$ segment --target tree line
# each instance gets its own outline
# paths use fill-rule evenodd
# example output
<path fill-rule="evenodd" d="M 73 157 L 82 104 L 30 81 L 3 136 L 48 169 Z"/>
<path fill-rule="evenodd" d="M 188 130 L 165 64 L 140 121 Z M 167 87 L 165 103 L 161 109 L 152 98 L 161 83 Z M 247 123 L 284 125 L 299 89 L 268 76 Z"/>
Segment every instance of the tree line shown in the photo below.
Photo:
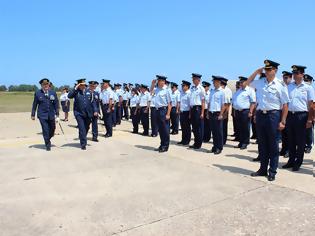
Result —
<path fill-rule="evenodd" d="M 0 91 L 2 92 L 6 91 L 11 92 L 34 92 L 38 90 L 40 88 L 36 85 L 22 84 L 18 85 L 12 85 L 8 86 L 8 87 L 4 85 L 0 85 Z M 71 87 L 69 85 L 65 85 L 58 87 L 57 87 L 53 85 L 52 88 L 52 90 L 57 91 L 62 91 L 62 89 L 66 87 L 69 88 Z"/>

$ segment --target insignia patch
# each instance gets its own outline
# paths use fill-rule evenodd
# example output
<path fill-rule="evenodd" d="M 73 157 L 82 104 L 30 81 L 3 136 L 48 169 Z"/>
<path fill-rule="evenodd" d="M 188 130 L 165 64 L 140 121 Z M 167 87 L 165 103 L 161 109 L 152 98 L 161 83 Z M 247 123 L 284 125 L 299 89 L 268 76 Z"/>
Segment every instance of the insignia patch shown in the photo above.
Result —
<path fill-rule="evenodd" d="M 54 95 L 50 95 L 50 100 L 55 100 L 55 96 Z"/>

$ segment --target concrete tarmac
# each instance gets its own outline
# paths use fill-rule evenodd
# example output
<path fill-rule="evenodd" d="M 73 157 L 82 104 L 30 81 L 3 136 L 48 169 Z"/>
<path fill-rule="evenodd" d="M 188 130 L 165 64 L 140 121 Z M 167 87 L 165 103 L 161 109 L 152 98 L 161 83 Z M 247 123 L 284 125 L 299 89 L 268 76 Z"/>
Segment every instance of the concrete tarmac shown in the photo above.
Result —
<path fill-rule="evenodd" d="M 247 150 L 234 149 L 235 142 L 229 140 L 221 155 L 216 156 L 205 152 L 211 148 L 211 143 L 204 144 L 201 150 L 196 151 L 175 144 L 180 140 L 180 135 L 171 136 L 171 144 L 169 152 L 161 154 L 152 150 L 159 146 L 159 137 L 155 138 L 132 134 L 131 122 L 125 121 L 114 129 L 114 136 L 108 140 L 104 138 L 104 126 L 99 125 L 100 138 L 98 144 L 89 140 L 86 152 L 80 149 L 76 124 L 73 118 L 68 122 L 61 122 L 66 135 L 62 134 L 57 124 L 56 136 L 52 140 L 53 146 L 51 152 L 45 151 L 39 121 L 32 121 L 29 113 L 0 114 L 0 236 L 23 235 L 54 235 L 169 235 L 173 236 L 210 235 L 315 235 L 315 179 L 313 173 L 313 162 L 314 152 L 305 156 L 305 160 L 301 170 L 297 173 L 280 168 L 275 182 L 270 183 L 263 177 L 253 178 L 248 175 L 259 168 L 259 164 L 251 161 L 257 155 L 257 144 L 251 144 Z M 280 157 L 280 167 L 288 160 Z M 232 126 L 230 122 L 230 135 Z"/>

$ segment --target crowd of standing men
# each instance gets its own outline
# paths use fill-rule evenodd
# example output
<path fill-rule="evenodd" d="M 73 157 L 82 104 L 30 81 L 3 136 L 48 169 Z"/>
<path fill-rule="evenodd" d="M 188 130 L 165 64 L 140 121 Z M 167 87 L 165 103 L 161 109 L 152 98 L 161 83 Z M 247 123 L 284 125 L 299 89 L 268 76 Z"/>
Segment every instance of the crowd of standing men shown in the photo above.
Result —
<path fill-rule="evenodd" d="M 133 129 L 131 133 L 138 134 L 140 123 L 144 129 L 142 135 L 155 137 L 160 135 L 160 145 L 156 150 L 160 152 L 167 152 L 170 144 L 170 134 L 177 135 L 181 126 L 181 140 L 178 145 L 190 145 L 192 132 L 194 136 L 193 144 L 188 147 L 199 150 L 204 142 L 209 142 L 212 137 L 213 145 L 209 152 L 217 155 L 221 153 L 227 140 L 229 114 L 230 110 L 233 120 L 234 140 L 239 143 L 234 147 L 245 150 L 250 142 L 250 138 L 257 139 L 259 156 L 253 161 L 260 161 L 260 169 L 250 175 L 255 176 L 266 176 L 269 181 L 273 181 L 276 175 L 279 161 L 279 154 L 288 158 L 288 162 L 281 168 L 290 168 L 294 171 L 298 171 L 303 163 L 304 153 L 310 153 L 313 143 L 313 133 L 315 113 L 315 94 L 314 89 L 311 85 L 313 78 L 305 73 L 306 66 L 292 65 L 292 72 L 282 71 L 282 79 L 275 77 L 280 64 L 270 60 L 264 60 L 264 67 L 257 70 L 249 77 L 240 76 L 236 84 L 236 90 L 234 94 L 227 86 L 228 79 L 221 76 L 212 76 L 212 84 L 201 79 L 203 75 L 192 73 L 192 82 L 183 80 L 180 87 L 174 82 L 169 82 L 166 76 L 157 75 L 150 86 L 143 84 L 117 84 L 111 85 L 110 80 L 103 79 L 101 85 L 96 81 L 91 81 L 87 84 L 85 79 L 79 79 L 72 90 L 64 89 L 60 99 L 65 117 L 64 121 L 68 121 L 68 114 L 70 110 L 70 99 L 74 99 L 73 111 L 78 125 L 80 143 L 82 151 L 86 149 L 88 130 L 92 127 L 92 141 L 98 142 L 98 119 L 102 119 L 106 130 L 105 137 L 110 138 L 113 134 L 113 127 L 120 125 L 122 119 L 132 120 Z M 46 150 L 51 150 L 51 139 L 54 134 L 56 121 L 59 122 L 59 101 L 56 93 L 50 89 L 50 81 L 43 78 L 40 82 L 42 88 L 35 93 L 32 111 L 32 119 L 35 119 L 36 109 L 42 127 Z M 279 153 L 279 145 L 281 139 L 282 148 Z M 151 125 L 151 134 L 148 132 Z M 258 75 L 259 79 L 255 80 Z"/>

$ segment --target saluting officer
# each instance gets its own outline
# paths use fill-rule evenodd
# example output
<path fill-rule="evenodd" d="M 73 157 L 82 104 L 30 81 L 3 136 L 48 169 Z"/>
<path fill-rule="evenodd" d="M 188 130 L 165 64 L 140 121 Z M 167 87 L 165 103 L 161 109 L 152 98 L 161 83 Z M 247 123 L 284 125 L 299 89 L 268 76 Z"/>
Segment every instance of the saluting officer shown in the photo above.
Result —
<path fill-rule="evenodd" d="M 35 120 L 35 114 L 37 109 L 37 116 L 41 123 L 43 137 L 45 142 L 46 150 L 49 151 L 51 150 L 51 139 L 54 135 L 56 126 L 56 116 L 57 118 L 57 123 L 59 120 L 59 104 L 57 95 L 55 91 L 49 89 L 50 81 L 46 78 L 39 80 L 39 84 L 41 85 L 41 89 L 35 92 L 34 97 L 32 108 L 31 117 L 32 120 Z"/>
<path fill-rule="evenodd" d="M 210 152 L 216 154 L 216 155 L 221 153 L 223 149 L 223 116 L 226 109 L 226 103 L 227 103 L 224 90 L 221 86 L 221 81 L 225 79 L 224 77 L 218 76 L 213 76 L 212 75 L 214 88 L 210 90 L 210 95 L 208 109 L 209 116 L 210 122 L 210 127 L 213 138 L 213 146 Z"/>
<path fill-rule="evenodd" d="M 274 181 L 277 171 L 279 159 L 279 144 L 278 142 L 279 132 L 285 128 L 288 109 L 288 104 L 289 100 L 287 87 L 282 81 L 275 77 L 280 64 L 270 60 L 264 60 L 265 67 L 257 70 L 243 83 L 249 84 L 256 89 L 257 108 L 256 115 L 256 124 L 258 143 L 258 148 L 260 160 L 260 167 L 258 171 L 251 174 L 251 176 L 268 176 L 268 181 Z M 265 70 L 266 77 L 258 80 L 253 81 L 257 75 L 261 74 Z M 270 167 L 268 172 L 268 162 Z"/>
<path fill-rule="evenodd" d="M 99 115 L 100 111 L 100 95 L 96 90 L 96 89 L 99 84 L 97 81 L 89 81 L 89 90 L 90 90 L 92 95 L 92 99 L 94 99 L 95 104 L 97 108 L 97 112 Z M 92 117 L 92 141 L 97 142 L 98 142 L 98 115 Z"/>
<path fill-rule="evenodd" d="M 205 90 L 205 106 L 204 115 L 205 113 L 204 120 L 203 138 L 203 142 L 209 142 L 211 138 L 211 134 L 210 121 L 208 113 L 208 109 L 210 96 L 210 83 L 206 81 L 203 81 L 202 84 Z"/>
<path fill-rule="evenodd" d="M 314 142 L 314 120 L 311 127 L 306 129 L 306 138 L 305 153 L 310 153 L 312 149 L 312 146 Z M 314 80 L 313 77 L 307 74 L 305 74 L 304 77 L 304 82 L 309 85 L 314 89 L 315 89 L 314 86 L 312 86 Z M 315 119 L 315 108 L 313 103 L 313 116 Z"/>
<path fill-rule="evenodd" d="M 170 96 L 171 98 L 172 108 L 170 116 L 170 120 L 171 124 L 170 128 L 171 130 L 171 134 L 174 135 L 178 134 L 179 124 L 179 106 L 180 92 L 178 91 L 178 87 L 177 83 L 173 82 L 171 84 Z"/>
<path fill-rule="evenodd" d="M 170 138 L 169 127 L 169 123 L 171 108 L 172 108 L 170 95 L 167 87 L 165 83 L 167 78 L 167 77 L 159 75 L 158 76 L 157 74 L 156 79 L 152 80 L 151 87 L 150 92 L 151 90 L 151 94 L 155 94 L 155 106 L 157 110 L 157 116 L 158 130 L 160 137 L 161 143 L 160 141 L 160 146 L 156 150 L 160 152 L 167 152 L 169 147 Z M 155 88 L 156 84 L 157 82 L 157 88 L 156 86 Z"/>
<path fill-rule="evenodd" d="M 94 96 L 90 90 L 86 88 L 86 79 L 79 79 L 78 81 L 77 79 L 77 84 L 74 89 L 69 92 L 68 96 L 70 99 L 74 98 L 75 108 L 74 112 L 75 118 L 76 118 L 79 130 L 79 136 L 81 148 L 82 150 L 86 150 L 87 140 L 87 133 L 93 116 L 98 116 L 98 111 Z"/>
<path fill-rule="evenodd" d="M 203 132 L 202 134 L 204 123 L 204 119 L 205 97 L 205 91 L 200 82 L 201 80 L 202 75 L 194 73 L 192 73 L 192 79 L 193 85 L 190 90 L 191 90 L 190 109 L 190 117 L 192 126 L 192 130 L 194 135 L 194 144 L 189 147 L 195 149 L 200 149 L 202 145 L 203 139 Z"/>
<path fill-rule="evenodd" d="M 105 138 L 112 137 L 112 129 L 113 125 L 112 118 L 112 112 L 111 110 L 114 103 L 113 101 L 114 95 L 114 94 L 111 89 L 110 84 L 110 80 L 103 79 L 103 89 L 100 95 L 101 102 L 102 106 L 103 116 L 104 124 L 106 129 Z"/>
<path fill-rule="evenodd" d="M 141 133 L 145 136 L 148 136 L 149 134 L 149 117 L 150 99 L 151 99 L 150 94 L 147 90 L 148 87 L 146 85 L 142 84 L 141 83 L 140 89 L 141 93 L 139 97 L 139 105 L 140 117 L 141 123 L 143 127 L 143 133 Z"/>
<path fill-rule="evenodd" d="M 240 76 L 239 78 L 240 86 L 241 88 L 236 91 L 233 97 L 233 102 L 232 100 L 233 107 L 235 114 L 235 121 L 237 124 L 237 131 L 239 139 L 239 143 L 236 147 L 236 148 L 240 148 L 241 150 L 246 149 L 248 144 L 249 144 L 250 134 L 250 120 L 252 116 L 256 101 L 256 95 L 254 90 L 246 85 L 243 81 L 247 81 L 247 77 Z"/>
<path fill-rule="evenodd" d="M 282 168 L 293 168 L 292 171 L 298 171 L 303 162 L 304 154 L 304 149 L 306 141 L 306 128 L 310 128 L 313 122 L 312 105 L 315 100 L 314 89 L 303 81 L 303 79 L 306 67 L 305 66 L 293 65 L 292 70 L 294 82 L 289 84 L 288 87 L 289 96 L 290 100 L 288 108 L 287 127 L 289 143 L 289 159 L 287 163 Z"/>
<path fill-rule="evenodd" d="M 189 115 L 190 111 L 190 98 L 191 94 L 190 87 L 191 83 L 187 81 L 183 80 L 182 83 L 182 90 L 180 96 L 180 104 L 179 102 L 180 110 L 180 123 L 182 132 L 182 136 L 181 141 L 176 144 L 186 145 L 189 145 L 191 138 L 191 128 Z"/>

